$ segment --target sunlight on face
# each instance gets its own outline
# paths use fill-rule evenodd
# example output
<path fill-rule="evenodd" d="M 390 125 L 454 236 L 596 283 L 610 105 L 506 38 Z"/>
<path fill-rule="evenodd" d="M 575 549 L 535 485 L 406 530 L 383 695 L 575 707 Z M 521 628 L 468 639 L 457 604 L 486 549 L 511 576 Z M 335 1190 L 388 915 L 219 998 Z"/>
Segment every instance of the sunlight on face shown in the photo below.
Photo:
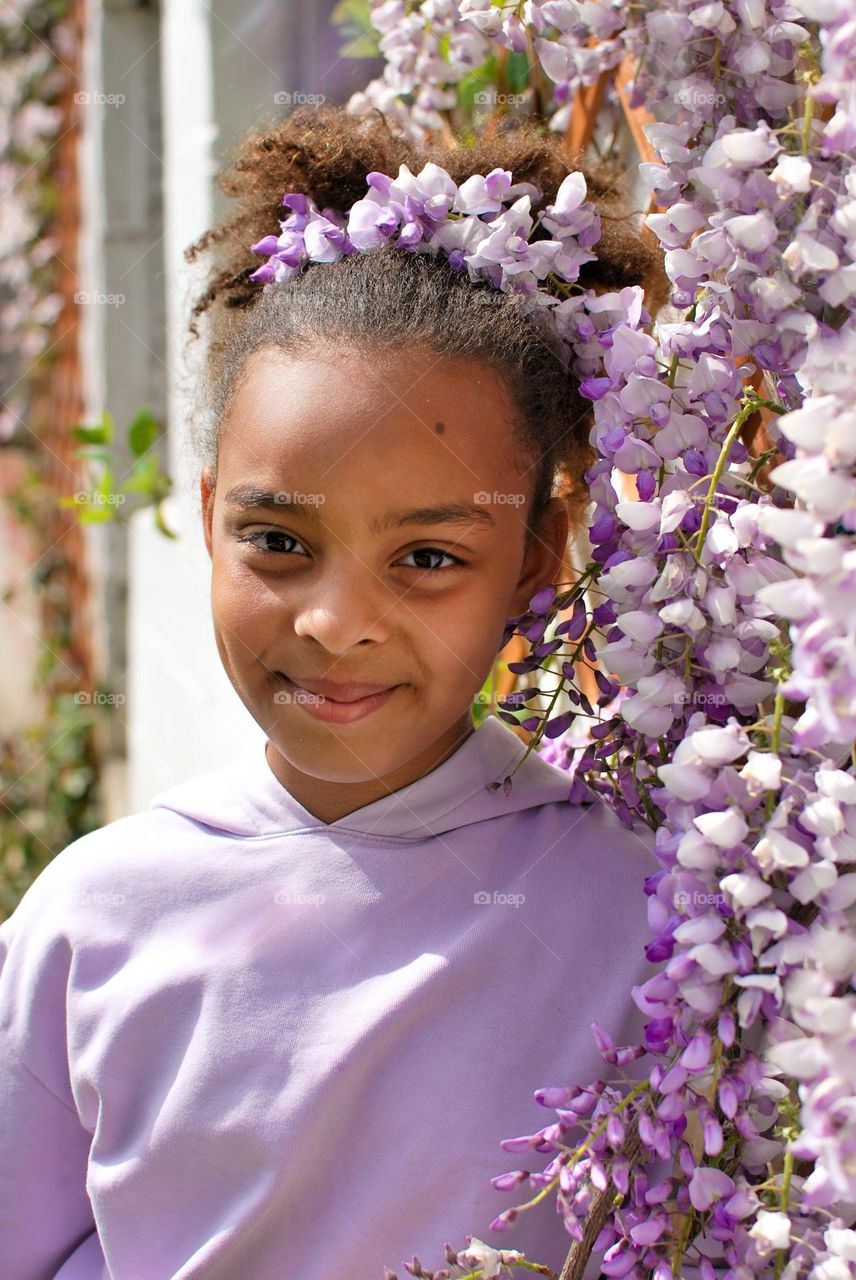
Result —
<path fill-rule="evenodd" d="M 222 426 L 216 481 L 205 471 L 201 479 L 206 544 L 212 559 L 212 610 L 218 651 L 238 695 L 268 736 L 267 758 L 277 776 L 306 808 L 327 822 L 413 781 L 447 757 L 472 730 L 471 705 L 493 666 L 507 618 L 523 611 L 537 589 L 555 578 L 568 531 L 564 506 L 556 499 L 536 538 L 526 545 L 525 524 L 534 485 L 534 463 L 513 449 L 510 405 L 503 381 L 486 365 L 409 350 L 384 361 L 351 350 L 295 359 L 270 347 L 250 358 Z M 378 686 L 386 692 L 357 702 L 361 684 Z M 317 688 L 323 681 L 355 685 L 352 689 Z"/>

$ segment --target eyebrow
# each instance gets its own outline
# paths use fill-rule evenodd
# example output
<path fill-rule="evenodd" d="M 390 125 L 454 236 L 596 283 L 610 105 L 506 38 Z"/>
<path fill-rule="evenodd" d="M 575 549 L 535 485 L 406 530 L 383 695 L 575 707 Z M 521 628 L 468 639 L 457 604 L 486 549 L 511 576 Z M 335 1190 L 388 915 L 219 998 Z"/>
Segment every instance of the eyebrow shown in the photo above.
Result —
<path fill-rule="evenodd" d="M 374 519 L 370 526 L 373 532 L 381 532 L 412 525 L 437 525 L 442 524 L 469 525 L 481 521 L 484 526 L 494 526 L 496 521 L 487 506 L 460 502 L 455 502 L 433 507 L 426 507 L 407 510 L 392 511 Z M 282 514 L 301 516 L 313 523 L 318 523 L 320 518 L 318 505 L 314 503 L 280 499 L 275 492 L 259 489 L 251 485 L 238 485 L 228 490 L 224 499 L 227 505 L 243 510 L 263 509 L 272 510 Z"/>

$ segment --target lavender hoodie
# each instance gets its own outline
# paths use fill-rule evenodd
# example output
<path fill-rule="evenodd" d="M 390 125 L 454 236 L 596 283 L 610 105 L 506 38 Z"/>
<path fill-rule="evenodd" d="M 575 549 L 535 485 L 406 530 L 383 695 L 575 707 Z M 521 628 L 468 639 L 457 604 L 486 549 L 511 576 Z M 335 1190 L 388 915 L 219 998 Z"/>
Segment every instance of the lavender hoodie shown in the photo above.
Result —
<path fill-rule="evenodd" d="M 70 844 L 47 866 L 0 929 L 0 1272 L 5 1280 L 190 1280 L 381 1280 L 385 1264 L 402 1274 L 414 1251 L 431 1270 L 444 1265 L 444 1240 L 463 1250 L 469 1232 L 498 1247 L 519 1249 L 559 1271 L 571 1241 L 549 1199 L 499 1235 L 488 1228 L 497 1213 L 534 1195 L 528 1184 L 500 1193 L 488 1180 L 509 1169 L 543 1169 L 549 1155 L 504 1153 L 500 1139 L 534 1132 L 556 1118 L 532 1099 L 535 1088 L 611 1076 L 589 1029 L 595 1019 L 620 1043 L 639 1038 L 645 1020 L 629 991 L 656 971 L 642 953 L 649 936 L 643 878 L 659 869 L 648 840 L 627 831 L 603 802 L 568 805 L 569 775 L 533 753 L 515 774 L 511 794 L 485 789 L 519 760 L 524 746 L 506 725 L 490 716 L 449 758 L 415 782 L 328 825 L 305 810 L 275 778 L 260 744 L 223 767 L 160 792 L 145 811 L 119 819 Z"/>

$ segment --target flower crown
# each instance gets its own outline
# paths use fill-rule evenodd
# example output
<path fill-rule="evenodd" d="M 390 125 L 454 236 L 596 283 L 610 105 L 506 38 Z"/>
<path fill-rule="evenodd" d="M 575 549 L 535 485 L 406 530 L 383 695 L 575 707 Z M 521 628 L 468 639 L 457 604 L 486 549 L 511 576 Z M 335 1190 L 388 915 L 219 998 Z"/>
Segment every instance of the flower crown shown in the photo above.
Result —
<path fill-rule="evenodd" d="M 306 262 L 329 262 L 356 252 L 371 253 L 390 243 L 409 251 L 446 255 L 452 267 L 505 292 L 518 292 L 531 300 L 525 310 L 535 312 L 548 330 L 559 338 L 557 351 L 566 369 L 571 358 L 573 318 L 582 299 L 571 295 L 582 264 L 597 258 L 590 250 L 601 235 L 600 217 L 588 202 L 585 175 L 571 171 L 560 185 L 555 201 L 532 216 L 531 205 L 544 199 L 541 189 L 531 182 L 513 183 L 511 172 L 496 167 L 485 176 L 474 174 L 458 186 L 444 168 L 428 162 L 416 176 L 403 163 L 396 178 L 373 170 L 365 178 L 370 191 L 344 212 L 328 207 L 320 211 L 310 197 L 300 193 L 286 193 L 281 202 L 293 212 L 280 223 L 281 234 L 266 236 L 250 248 L 268 260 L 248 277 L 268 289 L 300 272 Z"/>

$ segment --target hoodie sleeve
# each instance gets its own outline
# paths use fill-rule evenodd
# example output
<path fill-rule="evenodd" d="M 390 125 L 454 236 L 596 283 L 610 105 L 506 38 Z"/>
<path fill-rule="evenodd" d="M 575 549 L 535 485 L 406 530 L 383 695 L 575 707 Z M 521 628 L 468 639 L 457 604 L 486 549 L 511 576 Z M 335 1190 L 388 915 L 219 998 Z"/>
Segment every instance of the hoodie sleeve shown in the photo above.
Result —
<path fill-rule="evenodd" d="M 50 863 L 22 898 L 13 915 L 0 925 L 0 1255 L 4 1280 L 50 1280 L 95 1226 L 85 1183 L 91 1135 L 82 1125 L 73 1100 L 69 1078 L 65 1015 L 71 946 L 51 925 L 60 915 L 56 899 L 57 881 Z"/>

